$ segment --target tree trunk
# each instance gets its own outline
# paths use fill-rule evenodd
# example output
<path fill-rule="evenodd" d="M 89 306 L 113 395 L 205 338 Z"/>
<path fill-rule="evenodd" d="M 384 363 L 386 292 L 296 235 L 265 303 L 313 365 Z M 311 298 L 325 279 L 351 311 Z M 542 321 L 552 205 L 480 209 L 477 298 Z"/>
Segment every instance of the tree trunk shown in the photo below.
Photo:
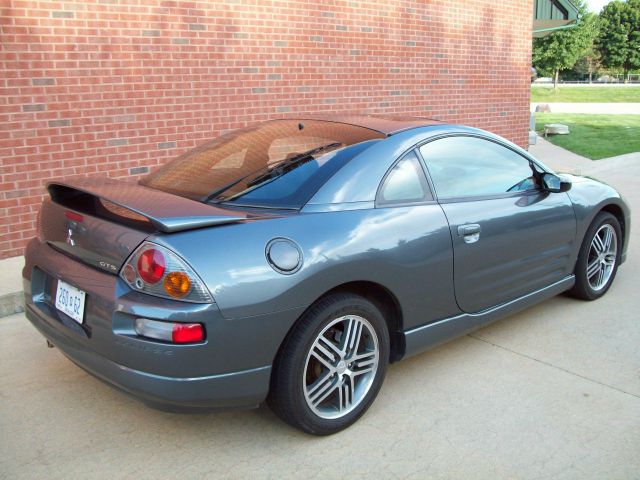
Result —
<path fill-rule="evenodd" d="M 559 69 L 556 69 L 554 75 L 554 90 L 556 90 L 558 89 L 559 73 Z"/>

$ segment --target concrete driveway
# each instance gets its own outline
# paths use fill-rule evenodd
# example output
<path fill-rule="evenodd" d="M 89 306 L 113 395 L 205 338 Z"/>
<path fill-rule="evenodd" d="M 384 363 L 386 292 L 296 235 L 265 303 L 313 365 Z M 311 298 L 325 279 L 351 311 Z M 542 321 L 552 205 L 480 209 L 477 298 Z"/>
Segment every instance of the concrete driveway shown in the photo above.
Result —
<path fill-rule="evenodd" d="M 628 262 L 619 270 L 617 280 L 608 294 L 597 302 L 587 303 L 560 296 L 453 342 L 392 366 L 380 395 L 370 410 L 353 428 L 328 438 L 312 438 L 284 425 L 265 406 L 255 411 L 214 414 L 181 415 L 156 412 L 128 398 L 84 373 L 55 350 L 46 349 L 44 340 L 20 314 L 0 319 L 0 478 L 323 478 L 407 478 L 640 479 L 640 298 L 637 281 L 640 268 L 639 229 L 635 220 Z M 609 169 L 603 161 L 579 164 L 583 174 L 592 170 L 624 193 L 636 213 L 640 211 L 640 161 L 635 158 L 612 161 Z M 535 147 L 553 167 L 563 163 L 563 151 L 545 142 Z"/>

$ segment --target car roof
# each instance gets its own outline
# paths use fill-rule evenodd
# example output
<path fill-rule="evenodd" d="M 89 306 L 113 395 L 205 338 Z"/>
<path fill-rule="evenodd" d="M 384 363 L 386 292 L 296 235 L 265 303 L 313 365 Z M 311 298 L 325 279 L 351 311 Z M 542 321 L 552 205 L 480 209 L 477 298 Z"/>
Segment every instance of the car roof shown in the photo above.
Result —
<path fill-rule="evenodd" d="M 419 127 L 438 125 L 442 125 L 445 123 L 435 119 L 409 116 L 347 115 L 325 115 L 313 116 L 296 119 L 302 122 L 306 120 L 323 121 L 340 123 L 357 126 L 373 130 L 388 136 L 403 131 Z"/>
<path fill-rule="evenodd" d="M 391 167 L 406 154 L 425 142 L 445 136 L 474 136 L 494 141 L 515 151 L 524 157 L 537 163 L 546 171 L 552 172 L 522 148 L 492 133 L 477 128 L 438 122 L 416 127 L 409 126 L 402 131 L 398 131 L 384 140 L 375 142 L 365 151 L 357 155 L 330 178 L 322 186 L 303 208 L 301 212 L 318 212 L 343 210 L 351 210 L 355 208 L 374 208 L 376 195 L 382 180 Z"/>

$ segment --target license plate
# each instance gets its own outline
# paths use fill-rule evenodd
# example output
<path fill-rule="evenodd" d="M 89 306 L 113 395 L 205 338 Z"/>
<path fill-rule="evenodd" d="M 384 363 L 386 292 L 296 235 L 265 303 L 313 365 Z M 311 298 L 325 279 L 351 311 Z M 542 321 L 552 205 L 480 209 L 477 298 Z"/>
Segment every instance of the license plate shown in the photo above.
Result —
<path fill-rule="evenodd" d="M 55 304 L 56 308 L 70 317 L 81 325 L 83 322 L 85 297 L 86 293 L 79 289 L 62 281 L 58 281 Z"/>

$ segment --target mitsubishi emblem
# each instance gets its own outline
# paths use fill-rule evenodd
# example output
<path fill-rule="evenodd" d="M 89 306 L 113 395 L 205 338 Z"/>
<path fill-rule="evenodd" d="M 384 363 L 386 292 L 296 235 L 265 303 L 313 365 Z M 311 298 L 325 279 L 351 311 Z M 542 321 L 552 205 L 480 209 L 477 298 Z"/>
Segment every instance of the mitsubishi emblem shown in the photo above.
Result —
<path fill-rule="evenodd" d="M 70 228 L 68 228 L 68 233 L 66 241 L 66 243 L 70 245 L 71 246 L 75 246 L 75 242 L 73 238 L 72 239 L 73 230 Z"/>

